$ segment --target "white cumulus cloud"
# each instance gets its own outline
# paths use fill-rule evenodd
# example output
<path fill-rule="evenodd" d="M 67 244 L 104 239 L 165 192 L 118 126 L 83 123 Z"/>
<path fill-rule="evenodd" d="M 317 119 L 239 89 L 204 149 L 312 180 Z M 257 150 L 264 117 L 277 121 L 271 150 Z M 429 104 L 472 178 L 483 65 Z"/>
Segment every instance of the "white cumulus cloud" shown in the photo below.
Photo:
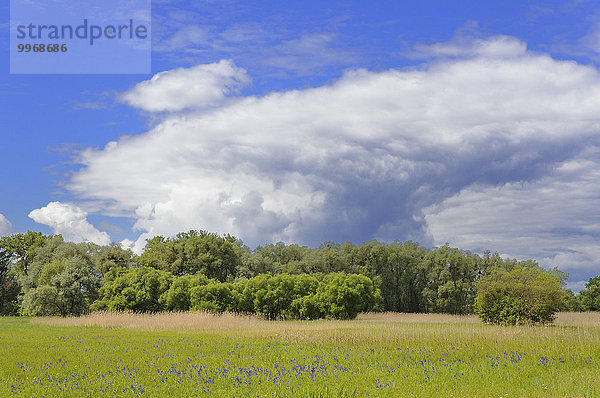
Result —
<path fill-rule="evenodd" d="M 4 236 L 9 235 L 12 233 L 12 225 L 8 219 L 2 214 L 0 214 L 0 236 Z"/>
<path fill-rule="evenodd" d="M 238 67 L 228 60 L 222 60 L 216 63 L 195 66 L 191 68 L 180 68 L 155 74 L 150 80 L 141 82 L 121 96 L 122 100 L 132 106 L 149 112 L 172 111 L 179 111 L 189 108 L 203 108 L 221 105 L 229 95 L 234 94 L 242 87 L 248 84 L 250 80 L 244 69 Z"/>
<path fill-rule="evenodd" d="M 364 70 L 349 71 L 336 81 L 317 88 L 276 92 L 263 96 L 245 96 L 207 110 L 189 109 L 189 99 L 174 107 L 153 91 L 145 98 L 137 86 L 123 97 L 140 98 L 143 110 L 188 110 L 167 115 L 163 122 L 144 134 L 122 138 L 99 149 L 89 149 L 80 154 L 82 167 L 66 186 L 79 197 L 110 204 L 110 210 L 136 218 L 135 228 L 141 234 L 135 246 L 140 250 L 145 238 L 158 234 L 168 235 L 192 228 L 237 235 L 251 245 L 279 239 L 313 245 L 329 240 L 348 241 L 412 239 L 426 245 L 436 243 L 445 230 L 428 227 L 432 207 L 468 189 L 497 189 L 549 178 L 559 178 L 552 170 L 578 157 L 585 150 L 600 145 L 600 76 L 596 68 L 527 51 L 525 44 L 515 38 L 495 37 L 462 48 L 455 43 L 433 47 L 438 57 L 412 68 L 372 72 Z M 181 87 L 196 84 L 189 69 L 181 72 Z M 544 207 L 541 217 L 557 218 L 553 207 Z M 584 175 L 597 166 L 584 162 L 577 175 Z M 577 212 L 578 221 L 588 228 L 594 228 L 591 221 Z M 448 230 L 452 221 L 438 217 Z M 543 241 L 544 232 L 532 231 Z M 585 199 L 590 207 L 594 198 Z"/>
<path fill-rule="evenodd" d="M 76 205 L 70 203 L 50 202 L 47 206 L 34 210 L 29 213 L 29 217 L 38 223 L 46 225 L 53 229 L 54 234 L 61 234 L 66 241 L 71 241 L 76 243 L 85 242 L 92 242 L 101 245 L 105 245 L 110 244 L 110 237 L 106 232 L 102 232 L 97 229 L 87 221 L 87 213 Z"/>

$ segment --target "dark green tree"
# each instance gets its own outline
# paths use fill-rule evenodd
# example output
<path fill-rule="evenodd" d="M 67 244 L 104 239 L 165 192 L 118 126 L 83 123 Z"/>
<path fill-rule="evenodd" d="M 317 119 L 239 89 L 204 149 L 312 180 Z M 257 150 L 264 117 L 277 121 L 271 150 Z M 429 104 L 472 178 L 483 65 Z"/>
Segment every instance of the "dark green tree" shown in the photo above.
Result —
<path fill-rule="evenodd" d="M 261 274 L 269 274 L 273 275 L 281 272 L 280 264 L 274 262 L 271 256 L 260 251 L 252 253 L 248 250 L 244 250 L 241 256 L 240 264 L 236 270 L 236 274 L 237 278 L 244 278 L 249 279 Z"/>
<path fill-rule="evenodd" d="M 426 273 L 427 283 L 423 290 L 423 296 L 426 302 L 427 312 L 438 312 L 456 314 L 471 313 L 475 295 L 475 285 L 478 275 L 477 263 L 472 255 L 468 252 L 463 252 L 458 249 L 445 245 L 426 254 L 421 265 Z"/>
<path fill-rule="evenodd" d="M 13 270 L 12 255 L 10 252 L 1 247 L 0 248 L 0 315 L 16 315 L 18 311 L 18 305 L 17 298 L 21 289 L 20 288 L 15 271 Z"/>
<path fill-rule="evenodd" d="M 191 231 L 177 234 L 175 238 L 167 239 L 159 236 L 148 241 L 144 252 L 139 259 L 139 264 L 170 272 L 177 276 L 201 273 L 212 279 L 216 279 L 223 282 L 234 278 L 237 270 L 240 265 L 243 251 L 241 242 L 230 235 L 219 236 L 205 231 Z"/>
<path fill-rule="evenodd" d="M 135 265 L 136 256 L 133 253 L 131 249 L 124 249 L 118 244 L 112 243 L 105 246 L 100 246 L 93 255 L 94 268 L 101 274 L 103 275 L 113 268 L 124 267 L 131 267 Z"/>
<path fill-rule="evenodd" d="M 383 298 L 383 307 L 384 311 L 407 312 L 419 312 L 424 310 L 423 300 L 421 292 L 425 286 L 426 281 L 419 267 L 426 253 L 426 249 L 410 241 L 405 243 L 395 242 L 389 245 L 380 245 L 371 249 L 367 262 L 370 275 L 379 277 L 381 293 Z"/>

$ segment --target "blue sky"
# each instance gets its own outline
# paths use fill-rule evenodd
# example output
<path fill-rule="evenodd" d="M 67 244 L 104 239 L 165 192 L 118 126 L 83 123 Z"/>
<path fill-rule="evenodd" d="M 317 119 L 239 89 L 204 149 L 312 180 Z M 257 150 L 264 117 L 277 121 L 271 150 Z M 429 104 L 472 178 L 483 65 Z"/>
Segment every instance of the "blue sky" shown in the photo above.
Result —
<path fill-rule="evenodd" d="M 557 266 L 570 274 L 569 284 L 577 291 L 587 279 L 599 273 L 600 125 L 600 9 L 594 1 L 446 1 L 314 2 L 152 1 L 152 73 L 123 75 L 9 75 L 9 3 L 2 2 L 0 110 L 2 116 L 0 234 L 33 230 L 61 234 L 72 241 L 124 242 L 139 250 L 146 238 L 156 234 L 168 235 L 193 228 L 237 235 L 251 246 L 278 240 L 315 246 L 324 241 L 415 240 L 428 247 L 446 244 L 478 252 L 487 249 L 515 258 L 534 258 L 545 266 Z"/>

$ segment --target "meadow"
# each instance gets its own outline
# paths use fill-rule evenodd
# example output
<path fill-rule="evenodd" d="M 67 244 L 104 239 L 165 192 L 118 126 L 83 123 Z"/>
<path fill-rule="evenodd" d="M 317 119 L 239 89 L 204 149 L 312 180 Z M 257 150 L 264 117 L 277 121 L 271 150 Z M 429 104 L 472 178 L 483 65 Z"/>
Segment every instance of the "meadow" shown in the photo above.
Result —
<path fill-rule="evenodd" d="M 363 314 L 353 321 L 320 320 L 316 321 L 267 321 L 255 317 L 192 312 L 155 314 L 97 313 L 88 316 L 68 318 L 0 318 L 0 396 L 50 397 L 91 396 L 330 397 L 596 397 L 600 396 L 600 313 L 559 313 L 554 325 L 503 327 L 482 324 L 475 316 L 430 315 L 389 313 Z"/>

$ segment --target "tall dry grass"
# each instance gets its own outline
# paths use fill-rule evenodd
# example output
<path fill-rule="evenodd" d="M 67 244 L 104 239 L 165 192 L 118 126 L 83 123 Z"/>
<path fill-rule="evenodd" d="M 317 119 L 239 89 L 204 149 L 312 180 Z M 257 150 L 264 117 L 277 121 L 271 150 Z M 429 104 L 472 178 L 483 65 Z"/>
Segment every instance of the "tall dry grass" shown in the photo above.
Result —
<path fill-rule="evenodd" d="M 475 315 L 462 315 L 440 314 L 408 313 L 386 312 L 374 312 L 370 313 L 362 313 L 358 315 L 356 319 L 359 321 L 374 321 L 381 322 L 404 323 L 426 323 L 455 324 L 476 324 L 480 323 L 479 318 Z"/>
<path fill-rule="evenodd" d="M 353 321 L 328 320 L 308 321 L 271 321 L 252 315 L 242 315 L 231 313 L 225 313 L 215 314 L 201 311 L 183 312 L 140 313 L 128 312 L 106 311 L 78 317 L 43 317 L 33 318 L 30 322 L 56 326 L 75 326 L 117 328 L 135 328 L 151 330 L 167 330 L 174 329 L 191 330 L 232 329 L 249 330 L 253 329 L 272 330 L 290 327 L 297 329 L 329 329 L 333 328 L 356 327 L 362 324 L 372 324 L 383 323 L 391 325 L 398 323 L 403 324 L 480 324 L 478 318 L 474 315 L 424 314 L 386 312 L 380 313 L 362 313 Z"/>
<path fill-rule="evenodd" d="M 524 326 L 510 327 L 484 325 L 473 315 L 464 316 L 441 314 L 365 313 L 350 321 L 327 320 L 307 321 L 268 321 L 255 316 L 245 316 L 228 313 L 214 314 L 203 312 L 158 313 L 148 314 L 113 312 L 101 312 L 81 317 L 53 318 L 33 318 L 30 322 L 54 326 L 95 327 L 124 329 L 176 331 L 183 333 L 199 333 L 209 336 L 213 335 L 239 337 L 272 338 L 285 341 L 302 343 L 307 342 L 318 343 L 331 342 L 343 344 L 374 344 L 404 346 L 443 347 L 497 348 L 503 346 L 520 347 L 524 348 L 534 346 L 550 348 L 568 347 L 584 352 L 590 345 L 600 345 L 600 313 L 559 313 L 554 325 L 539 327 Z"/>
<path fill-rule="evenodd" d="M 269 322 L 262 320 L 255 316 L 240 315 L 229 313 L 215 314 L 200 311 L 188 312 L 134 313 L 130 312 L 105 311 L 107 312 L 95 312 L 89 315 L 78 317 L 48 317 L 34 318 L 30 321 L 34 323 L 58 326 L 75 326 L 117 328 L 136 328 L 148 330 L 175 329 L 179 330 L 202 329 L 246 329 L 269 326 Z"/>
<path fill-rule="evenodd" d="M 56 326 L 78 326 L 120 328 L 136 328 L 152 330 L 169 329 L 199 330 L 214 329 L 280 329 L 284 326 L 292 326 L 298 328 L 308 328 L 315 327 L 321 328 L 356 326 L 363 324 L 387 324 L 391 327 L 395 324 L 444 324 L 481 325 L 480 321 L 476 315 L 431 314 L 386 312 L 378 313 L 362 313 L 353 321 L 322 320 L 316 321 L 269 321 L 253 315 L 242 315 L 231 313 L 215 314 L 201 311 L 179 312 L 140 313 L 109 311 L 105 312 L 96 312 L 89 315 L 78 317 L 43 317 L 33 318 L 30 322 Z M 559 312 L 556 317 L 554 324 L 549 326 L 567 326 L 600 327 L 600 312 Z"/>
<path fill-rule="evenodd" d="M 572 326 L 595 327 L 600 327 L 600 312 L 558 312 L 554 324 L 558 326 Z"/>

